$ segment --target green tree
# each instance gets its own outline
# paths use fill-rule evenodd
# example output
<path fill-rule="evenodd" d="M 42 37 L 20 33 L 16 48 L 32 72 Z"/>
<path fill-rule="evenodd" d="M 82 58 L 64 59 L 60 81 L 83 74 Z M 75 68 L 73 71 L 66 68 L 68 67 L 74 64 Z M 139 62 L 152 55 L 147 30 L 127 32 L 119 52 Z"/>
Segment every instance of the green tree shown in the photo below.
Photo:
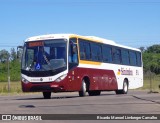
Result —
<path fill-rule="evenodd" d="M 19 81 L 20 79 L 20 60 L 18 60 L 16 56 L 17 56 L 17 53 L 16 53 L 14 48 L 12 48 L 10 54 L 9 52 L 5 50 L 1 50 L 0 53 L 0 81 L 2 82 L 7 81 L 8 73 L 7 75 L 8 71 L 8 61 L 9 63 L 10 69 L 9 67 L 10 73 L 10 77 L 11 81 Z"/>
<path fill-rule="evenodd" d="M 157 74 L 160 74 L 160 45 L 155 45 L 148 47 L 143 54 L 143 60 L 144 70 L 146 71 L 151 70 L 149 71 L 153 72 Z"/>
<path fill-rule="evenodd" d="M 15 61 L 11 61 L 10 66 L 10 75 L 11 81 L 19 81 L 20 79 L 20 61 L 18 60 L 13 60 Z"/>
<path fill-rule="evenodd" d="M 148 47 L 147 50 L 148 53 L 160 53 L 160 45 L 155 45 Z"/>
<path fill-rule="evenodd" d="M 11 48 L 11 50 L 10 57 L 11 61 L 15 61 L 17 58 L 17 54 L 14 48 Z"/>
<path fill-rule="evenodd" d="M 0 51 L 0 62 L 4 62 L 2 63 L 7 62 L 8 58 L 10 55 L 8 51 L 4 49 Z"/>

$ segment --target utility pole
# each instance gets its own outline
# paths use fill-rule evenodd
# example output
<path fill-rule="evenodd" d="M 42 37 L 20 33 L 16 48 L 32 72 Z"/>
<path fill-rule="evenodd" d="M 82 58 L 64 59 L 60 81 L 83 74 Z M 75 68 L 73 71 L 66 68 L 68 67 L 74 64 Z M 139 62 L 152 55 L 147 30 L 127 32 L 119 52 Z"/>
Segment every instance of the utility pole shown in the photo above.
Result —
<path fill-rule="evenodd" d="M 8 73 L 7 71 L 8 75 L 8 93 L 10 93 L 10 70 L 9 66 L 10 68 L 9 61 L 9 53 L 8 55 L 7 61 Z"/>
<path fill-rule="evenodd" d="M 149 71 L 150 75 L 150 93 L 152 93 L 152 73 L 153 72 Z"/>

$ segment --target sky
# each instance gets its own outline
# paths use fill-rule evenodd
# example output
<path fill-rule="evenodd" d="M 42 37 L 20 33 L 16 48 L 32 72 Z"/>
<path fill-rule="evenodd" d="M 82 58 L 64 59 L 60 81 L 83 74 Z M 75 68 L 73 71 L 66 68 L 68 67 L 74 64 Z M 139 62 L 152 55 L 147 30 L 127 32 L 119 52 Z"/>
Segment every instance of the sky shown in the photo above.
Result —
<path fill-rule="evenodd" d="M 71 33 L 80 35 L 95 36 L 112 40 L 119 44 L 137 48 L 142 47 L 148 47 L 155 44 L 160 44 L 160 0 L 0 0 L 0 50 L 5 49 L 10 50 L 10 48 L 15 48 L 19 45 L 23 45 L 24 40 L 32 36 L 42 35 L 46 34 L 63 33 Z"/>

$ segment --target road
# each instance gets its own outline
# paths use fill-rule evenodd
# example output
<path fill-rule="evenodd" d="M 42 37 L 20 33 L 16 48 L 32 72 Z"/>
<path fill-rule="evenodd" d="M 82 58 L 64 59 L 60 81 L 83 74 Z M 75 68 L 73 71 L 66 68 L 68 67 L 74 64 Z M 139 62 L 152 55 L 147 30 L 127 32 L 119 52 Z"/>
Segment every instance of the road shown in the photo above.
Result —
<path fill-rule="evenodd" d="M 160 94 L 158 93 L 147 93 L 147 91 L 140 91 L 132 90 L 126 95 L 117 95 L 113 92 L 104 92 L 99 96 L 92 96 L 80 97 L 79 98 L 78 93 L 74 92 L 70 93 L 52 93 L 52 98 L 50 99 L 43 99 L 42 94 L 40 93 L 11 96 L 0 96 L 0 114 L 160 114 Z M 56 121 L 62 123 L 68 121 Z M 87 122 L 90 123 L 89 119 Z M 140 121 L 143 122 L 147 122 L 145 121 Z M 131 123 L 134 121 L 130 121 Z"/>

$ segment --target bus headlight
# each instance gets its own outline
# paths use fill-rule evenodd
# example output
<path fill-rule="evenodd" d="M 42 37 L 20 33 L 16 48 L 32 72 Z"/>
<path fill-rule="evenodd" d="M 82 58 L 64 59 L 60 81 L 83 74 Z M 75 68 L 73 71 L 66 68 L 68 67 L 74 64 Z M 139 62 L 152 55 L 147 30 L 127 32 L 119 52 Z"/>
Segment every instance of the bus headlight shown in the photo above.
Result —
<path fill-rule="evenodd" d="M 26 84 L 30 82 L 26 79 L 22 77 L 21 80 L 22 82 Z"/>
<path fill-rule="evenodd" d="M 54 81 L 59 82 L 63 80 L 64 80 L 67 75 L 65 74 L 61 76 Z"/>

